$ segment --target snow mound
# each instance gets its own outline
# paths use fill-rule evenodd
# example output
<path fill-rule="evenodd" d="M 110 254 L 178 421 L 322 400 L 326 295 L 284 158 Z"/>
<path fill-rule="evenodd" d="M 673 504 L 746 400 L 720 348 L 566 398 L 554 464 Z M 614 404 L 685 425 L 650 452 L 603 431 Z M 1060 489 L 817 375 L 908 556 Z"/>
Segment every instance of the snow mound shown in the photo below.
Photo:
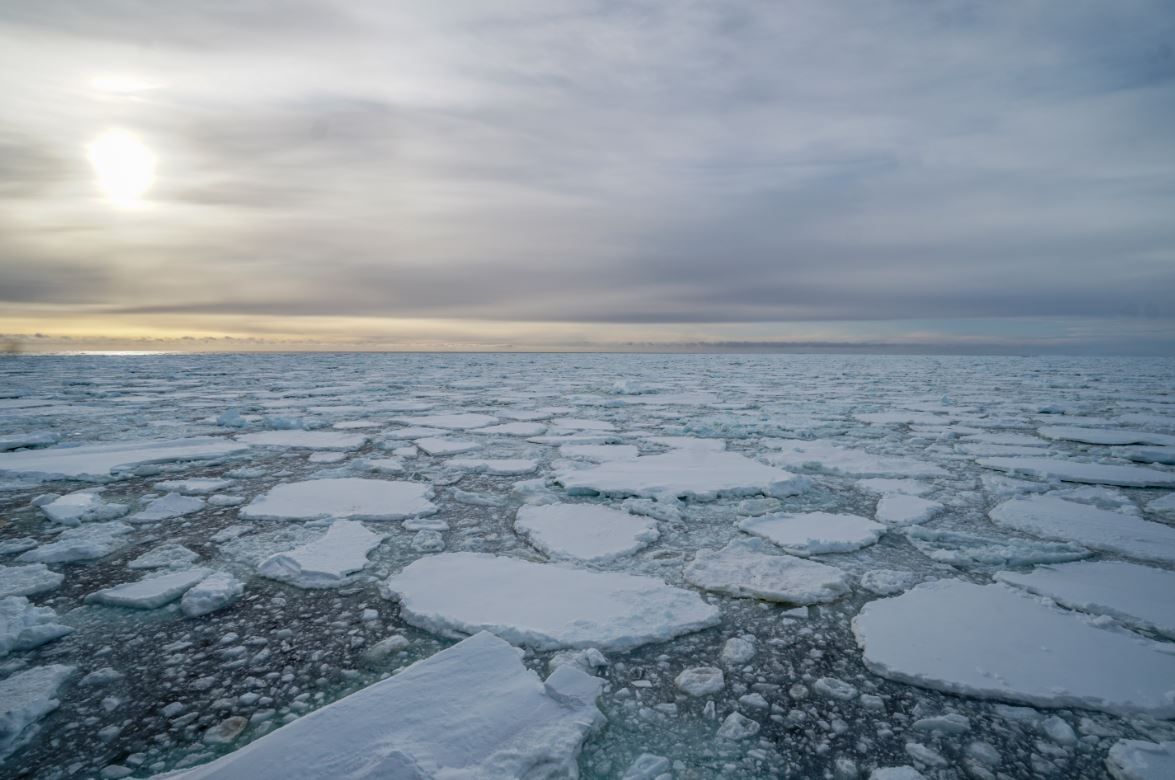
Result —
<path fill-rule="evenodd" d="M 1045 480 L 1052 479 L 1069 482 L 1112 485 L 1127 487 L 1175 487 L 1175 472 L 1166 472 L 1138 466 L 1088 463 L 1041 457 L 996 457 L 979 459 L 977 463 L 983 467 L 1025 477 Z"/>
<path fill-rule="evenodd" d="M 304 449 L 339 450 L 353 450 L 361 448 L 368 440 L 367 435 L 334 431 L 309 431 L 296 429 L 264 431 L 246 434 L 236 437 L 237 441 L 251 446 Z"/>
<path fill-rule="evenodd" d="M 788 552 L 798 555 L 810 555 L 830 553 L 851 552 L 876 543 L 887 528 L 883 525 L 857 515 L 814 512 L 810 513 L 779 513 L 744 519 L 737 523 L 737 527 L 748 533 L 765 538 Z"/>
<path fill-rule="evenodd" d="M 1000 572 L 995 575 L 996 579 L 1038 595 L 1049 597 L 1061 605 L 1093 614 L 1109 615 L 1126 624 L 1154 631 L 1175 639 L 1175 604 L 1168 595 L 1175 592 L 1175 572 L 1121 561 L 1092 561 L 1037 568 L 1030 573 Z"/>
<path fill-rule="evenodd" d="M 837 568 L 788 555 L 767 553 L 768 542 L 757 538 L 741 538 L 733 540 L 720 550 L 699 550 L 693 561 L 684 571 L 685 580 L 700 588 L 737 597 L 746 597 L 803 605 L 833 601 L 850 591 L 846 575 Z"/>
<path fill-rule="evenodd" d="M 73 629 L 57 622 L 57 613 L 51 608 L 32 605 L 24 596 L 10 596 L 0 599 L 0 659 L 11 652 L 31 649 L 69 634 Z"/>
<path fill-rule="evenodd" d="M 396 520 L 436 512 L 437 508 L 429 499 L 432 493 L 430 486 L 424 483 L 357 478 L 332 478 L 279 484 L 240 509 L 240 517 L 250 519 L 306 520 L 330 518 L 341 519 Z"/>
<path fill-rule="evenodd" d="M 1117 553 L 1142 560 L 1175 563 L 1175 528 L 1162 524 L 1143 520 L 1134 515 L 1109 510 L 1048 495 L 1011 499 L 996 506 L 989 513 L 990 519 L 998 525 L 1042 537 L 1070 541 L 1093 549 Z"/>
<path fill-rule="evenodd" d="M 548 556 L 598 562 L 610 560 L 636 552 L 660 537 L 655 520 L 602 506 L 590 504 L 546 504 L 523 506 L 518 510 L 514 526 L 517 532 Z"/>
<path fill-rule="evenodd" d="M 444 553 L 416 560 L 386 582 L 388 596 L 400 600 L 402 616 L 409 624 L 450 637 L 488 630 L 512 642 L 543 650 L 595 647 L 603 651 L 630 649 L 644 644 L 663 641 L 718 624 L 719 612 L 695 593 L 670 586 L 654 578 L 607 572 L 598 572 L 478 553 Z"/>
<path fill-rule="evenodd" d="M 890 679 L 956 694 L 1030 704 L 1042 707 L 1079 707 L 1126 715 L 1147 714 L 1162 718 L 1175 717 L 1175 657 L 1158 643 L 1096 626 L 1083 618 L 1001 584 L 982 586 L 958 580 L 943 580 L 922 584 L 899 596 L 871 602 L 853 619 L 852 627 L 869 669 Z"/>
<path fill-rule="evenodd" d="M 75 478 L 91 481 L 104 481 L 142 464 L 218 458 L 242 452 L 248 449 L 243 445 L 223 438 L 207 437 L 186 438 L 188 439 L 130 441 L 72 447 L 61 447 L 0 453 L 0 472 L 48 479 L 61 478 Z"/>
<path fill-rule="evenodd" d="M 661 454 L 607 462 L 581 470 L 563 470 L 555 478 L 571 494 L 601 494 L 613 496 L 640 496 L 654 498 L 686 498 L 698 500 L 711 500 L 721 496 L 768 495 L 785 496 L 798 494 L 807 488 L 809 482 L 804 478 L 763 464 L 736 453 L 698 447 L 677 449 Z"/>
<path fill-rule="evenodd" d="M 586 737 L 604 718 L 594 704 L 603 682 L 571 666 L 558 667 L 544 682 L 522 664 L 516 648 L 484 631 L 415 664 L 398 673 L 301 718 L 218 760 L 182 773 L 166 776 L 172 780 L 226 780 L 246 777 L 255 780 L 317 780 L 325 776 L 355 780 L 449 778 L 549 778 L 578 776 L 577 757 Z"/>
<path fill-rule="evenodd" d="M 126 583 L 94 592 L 86 596 L 85 603 L 92 603 L 140 609 L 156 609 L 177 600 L 189 589 L 205 578 L 211 572 L 204 568 L 194 568 L 181 571 L 149 576 L 134 582 Z"/>
<path fill-rule="evenodd" d="M 346 583 L 350 575 L 363 569 L 368 563 L 367 555 L 383 541 L 384 535 L 371 532 L 361 523 L 349 520 L 336 520 L 320 538 L 292 550 L 272 555 L 259 564 L 258 572 L 263 576 L 304 588 L 334 587 Z"/>
<path fill-rule="evenodd" d="M 62 685 L 75 672 L 75 667 L 57 664 L 31 668 L 18 672 L 0 681 L 0 763 L 33 737 L 36 732 L 36 722 L 59 706 L 57 695 Z"/>

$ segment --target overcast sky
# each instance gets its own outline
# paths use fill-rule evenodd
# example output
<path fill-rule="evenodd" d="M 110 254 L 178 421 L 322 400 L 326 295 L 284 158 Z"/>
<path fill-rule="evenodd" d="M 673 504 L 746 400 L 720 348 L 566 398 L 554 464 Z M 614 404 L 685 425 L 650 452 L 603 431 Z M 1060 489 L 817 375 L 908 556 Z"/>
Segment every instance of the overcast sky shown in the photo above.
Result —
<path fill-rule="evenodd" d="M 779 343 L 911 348 L 1175 353 L 1175 5 L 1168 0 L 1013 2 L 816 2 L 523 0 L 365 3 L 352 0 L 0 0 L 0 333 L 80 345 L 185 344 L 193 348 L 354 346 L 374 348 L 619 346 L 755 348 Z M 136 203 L 112 203 L 96 180 L 88 148 L 113 130 L 134 136 L 156 160 L 154 181 Z"/>

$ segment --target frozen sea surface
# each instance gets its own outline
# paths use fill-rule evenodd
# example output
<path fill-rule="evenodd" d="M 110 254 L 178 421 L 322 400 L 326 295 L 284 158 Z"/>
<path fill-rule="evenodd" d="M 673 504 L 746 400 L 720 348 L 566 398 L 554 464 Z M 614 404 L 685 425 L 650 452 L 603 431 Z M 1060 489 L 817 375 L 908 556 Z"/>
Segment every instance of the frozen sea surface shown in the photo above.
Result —
<path fill-rule="evenodd" d="M 1053 778 L 1168 777 L 1175 737 L 1175 631 L 1170 604 L 1175 572 L 1175 360 L 707 355 L 354 355 L 15 357 L 0 363 L 0 778 L 311 776 L 678 778 Z"/>

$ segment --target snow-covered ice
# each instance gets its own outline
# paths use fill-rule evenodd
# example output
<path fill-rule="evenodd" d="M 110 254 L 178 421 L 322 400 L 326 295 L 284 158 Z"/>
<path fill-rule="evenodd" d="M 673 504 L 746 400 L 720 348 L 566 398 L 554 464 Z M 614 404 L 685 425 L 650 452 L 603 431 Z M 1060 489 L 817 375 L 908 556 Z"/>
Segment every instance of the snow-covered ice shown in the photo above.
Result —
<path fill-rule="evenodd" d="M 11 652 L 31 649 L 69 634 L 74 629 L 59 622 L 57 613 L 51 608 L 32 605 L 24 596 L 9 596 L 0 599 L 0 659 Z"/>
<path fill-rule="evenodd" d="M 297 548 L 272 555 L 259 564 L 258 571 L 263 576 L 305 588 L 333 587 L 346 583 L 349 576 L 368 566 L 368 554 L 382 542 L 385 536 L 371 531 L 360 522 L 349 520 L 335 520 L 322 536 Z"/>
<path fill-rule="evenodd" d="M 1120 740 L 1111 747 L 1106 758 L 1106 768 L 1115 780 L 1169 780 L 1175 776 L 1175 740 L 1158 743 L 1141 740 Z"/>
<path fill-rule="evenodd" d="M 76 526 L 84 522 L 113 520 L 127 514 L 129 507 L 125 504 L 104 501 L 101 495 L 101 488 L 93 488 L 66 494 L 40 506 L 41 510 L 50 521 L 63 525 Z"/>
<path fill-rule="evenodd" d="M 447 414 L 398 418 L 396 421 L 408 425 L 446 429 L 465 430 L 482 428 L 499 423 L 499 418 L 490 415 L 470 413 L 462 414 Z"/>
<path fill-rule="evenodd" d="M 683 573 L 687 581 L 700 588 L 733 596 L 799 604 L 811 604 L 832 601 L 846 594 L 849 590 L 847 577 L 840 569 L 794 556 L 773 552 L 771 544 L 759 538 L 736 538 L 719 550 L 699 550 Z"/>
<path fill-rule="evenodd" d="M 184 614 L 189 617 L 198 617 L 226 607 L 238 599 L 243 593 L 245 584 L 230 573 L 224 572 L 213 572 L 194 585 L 183 594 L 180 604 Z"/>
<path fill-rule="evenodd" d="M 496 476 L 520 476 L 534 473 L 538 469 L 539 461 L 531 459 L 516 459 L 502 458 L 498 459 L 484 458 L 454 458 L 445 462 L 448 467 L 464 469 L 477 472 L 482 472 Z"/>
<path fill-rule="evenodd" d="M 185 496 L 178 493 L 169 493 L 161 497 L 151 500 L 145 508 L 127 517 L 127 522 L 134 523 L 150 523 L 177 518 L 197 512 L 204 508 L 205 504 L 203 499 L 193 496 Z"/>
<path fill-rule="evenodd" d="M 431 456 L 439 456 L 463 453 L 482 448 L 482 443 L 470 440 L 442 436 L 440 437 L 428 437 L 417 439 L 413 442 L 421 451 Z"/>
<path fill-rule="evenodd" d="M 751 534 L 765 538 L 781 548 L 796 555 L 810 555 L 851 552 L 876 543 L 887 529 L 884 525 L 857 515 L 820 512 L 804 513 L 778 513 L 744 519 L 737 523 L 738 528 Z"/>
<path fill-rule="evenodd" d="M 875 512 L 876 520 L 887 525 L 911 525 L 924 523 L 930 520 L 944 508 L 941 503 L 916 496 L 900 493 L 890 493 L 882 496 L 877 505 Z"/>
<path fill-rule="evenodd" d="M 353 478 L 328 478 L 322 479 L 278 484 L 240 510 L 241 518 L 290 520 L 339 519 L 393 520 L 434 513 L 438 507 L 430 500 L 432 492 L 430 485 L 416 482 Z"/>
<path fill-rule="evenodd" d="M 132 527 L 120 521 L 111 521 L 102 523 L 90 523 L 74 528 L 68 528 L 60 533 L 55 540 L 40 545 L 19 555 L 17 560 L 22 562 L 45 563 L 71 563 L 102 558 L 130 544 L 127 535 L 132 531 Z"/>
<path fill-rule="evenodd" d="M 29 596 L 53 590 L 59 587 L 64 579 L 64 575 L 53 571 L 43 564 L 37 563 L 33 564 L 9 566 L 0 565 L 0 598 L 11 596 Z"/>
<path fill-rule="evenodd" d="M 481 632 L 396 674 L 294 722 L 237 751 L 208 764 L 169 777 L 175 780 L 226 780 L 245 777 L 255 780 L 318 780 L 326 775 L 353 780 L 448 778 L 552 778 L 577 776 L 576 760 L 585 737 L 604 719 L 595 704 L 603 682 L 571 666 L 558 667 L 544 682 L 524 666 L 515 647 L 487 632 Z"/>
<path fill-rule="evenodd" d="M 995 457 L 978 459 L 979 465 L 1015 475 L 1038 479 L 1054 479 L 1069 482 L 1137 487 L 1175 487 L 1175 472 L 1166 472 L 1151 468 L 1125 465 L 1090 463 L 1051 458 L 1031 457 Z"/>
<path fill-rule="evenodd" d="M 1109 615 L 1128 625 L 1139 626 L 1175 639 L 1175 601 L 1170 596 L 1175 593 L 1175 572 L 1121 561 L 1084 561 L 1059 565 L 1039 567 L 1028 573 L 1004 571 L 994 575 L 998 580 L 1053 599 L 1061 605 L 1091 613 Z"/>
<path fill-rule="evenodd" d="M 136 466 L 181 461 L 194 461 L 220 458 L 242 452 L 246 447 L 230 440 L 212 437 L 197 437 L 188 439 L 131 441 L 0 453 L 0 474 L 7 473 L 50 479 L 74 478 L 91 481 L 104 481 L 116 476 L 124 476 Z"/>
<path fill-rule="evenodd" d="M 366 443 L 368 437 L 363 434 L 332 431 L 312 431 L 296 430 L 276 430 L 255 432 L 238 436 L 237 441 L 256 447 L 267 447 L 324 450 L 357 450 Z"/>
<path fill-rule="evenodd" d="M 141 609 L 155 609 L 166 605 L 180 598 L 186 591 L 205 578 L 210 573 L 208 569 L 200 567 L 172 572 L 150 575 L 142 579 L 93 592 L 86 596 L 86 603 Z"/>
<path fill-rule="evenodd" d="M 1123 714 L 1147 714 L 1163 718 L 1175 718 L 1175 655 L 1158 643 L 1097 626 L 1076 614 L 1059 609 L 1003 584 L 978 585 L 960 580 L 941 580 L 920 585 L 901 595 L 867 603 L 851 624 L 869 669 L 888 678 L 968 696 L 991 698 L 1045 707 L 1079 707 Z"/>
<path fill-rule="evenodd" d="M 550 504 L 523 506 L 518 510 L 514 528 L 535 547 L 551 557 L 576 559 L 587 561 L 606 561 L 634 553 L 659 538 L 659 532 L 655 520 L 599 505 L 554 503 Z"/>
<path fill-rule="evenodd" d="M 168 492 L 176 492 L 186 495 L 207 495 L 228 488 L 233 484 L 233 480 L 212 478 L 191 478 L 193 479 L 173 480 L 164 481 L 155 484 L 155 488 Z"/>
<path fill-rule="evenodd" d="M 765 459 L 776 466 L 863 477 L 935 477 L 944 476 L 948 473 L 939 465 L 905 456 L 875 455 L 860 449 L 848 448 L 827 440 L 784 440 L 778 439 L 763 442 L 772 450 L 764 454 Z"/>
<path fill-rule="evenodd" d="M 36 734 L 37 722 L 59 706 L 58 696 L 62 687 L 75 670 L 74 666 L 51 664 L 19 671 L 0 681 L 0 765 L 14 752 Z"/>
<path fill-rule="evenodd" d="M 714 625 L 719 621 L 719 610 L 703 601 L 696 593 L 675 588 L 650 577 L 576 569 L 564 565 L 535 563 L 516 558 L 474 553 L 444 553 L 417 560 L 389 579 L 385 586 L 389 596 L 399 601 L 403 617 L 413 625 L 452 637 L 488 629 L 508 641 L 542 650 L 562 648 L 596 647 L 604 651 L 629 649 L 653 642 L 661 642 Z"/>

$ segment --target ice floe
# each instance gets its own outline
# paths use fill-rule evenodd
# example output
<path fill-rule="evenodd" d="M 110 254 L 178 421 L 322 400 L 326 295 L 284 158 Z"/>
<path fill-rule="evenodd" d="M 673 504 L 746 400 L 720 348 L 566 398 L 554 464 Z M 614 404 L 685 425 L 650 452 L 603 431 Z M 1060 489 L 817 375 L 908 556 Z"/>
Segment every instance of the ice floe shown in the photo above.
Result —
<path fill-rule="evenodd" d="M 265 431 L 245 434 L 236 437 L 239 442 L 257 447 L 268 447 L 302 449 L 337 450 L 355 450 L 363 446 L 368 440 L 366 435 L 333 431 L 311 431 L 294 429 Z"/>
<path fill-rule="evenodd" d="M 59 587 L 64 579 L 64 575 L 53 571 L 43 564 L 37 564 L 9 566 L 0 565 L 0 598 L 10 596 L 29 596 L 53 590 Z"/>
<path fill-rule="evenodd" d="M 604 718 L 595 705 L 603 682 L 571 666 L 560 666 L 544 681 L 523 665 L 516 648 L 487 632 L 481 632 L 396 674 L 314 712 L 216 761 L 169 777 L 173 780 L 207 780 L 249 777 L 255 780 L 317 780 L 327 775 L 353 780 L 451 778 L 575 777 L 578 773 L 577 760 L 583 741 Z"/>
<path fill-rule="evenodd" d="M 132 531 L 132 527 L 120 521 L 87 524 L 74 528 L 68 528 L 60 533 L 54 541 L 42 544 L 21 554 L 16 560 L 23 562 L 56 563 L 69 563 L 96 559 L 104 557 L 126 546 L 130 543 L 126 536 Z"/>
<path fill-rule="evenodd" d="M 423 483 L 359 478 L 330 478 L 279 484 L 255 499 L 240 510 L 240 517 L 249 519 L 309 520 L 314 519 L 343 519 L 396 520 L 435 512 L 437 508 L 429 499 L 432 494 L 431 486 Z"/>
<path fill-rule="evenodd" d="M 456 458 L 446 461 L 446 466 L 497 476 L 519 476 L 533 473 L 537 470 L 539 465 L 538 461 L 531 459 L 493 459 Z"/>
<path fill-rule="evenodd" d="M 164 481 L 155 484 L 156 488 L 169 492 L 176 492 L 186 495 L 207 495 L 226 488 L 234 484 L 232 480 L 215 478 L 194 478 L 190 479 Z"/>
<path fill-rule="evenodd" d="M 56 709 L 60 703 L 57 697 L 62 686 L 75 670 L 74 666 L 52 664 L 19 671 L 0 681 L 0 764 L 35 735 L 37 721 Z"/>
<path fill-rule="evenodd" d="M 552 557 L 601 562 L 632 554 L 659 538 L 659 531 L 654 520 L 603 506 L 590 504 L 553 504 L 523 506 L 518 510 L 514 526 L 516 530 L 538 549 Z"/>
<path fill-rule="evenodd" d="M 462 453 L 481 448 L 482 444 L 478 442 L 450 437 L 426 437 L 414 441 L 415 445 L 425 453 L 431 456 L 438 456 Z"/>
<path fill-rule="evenodd" d="M 1042 457 L 996 457 L 992 458 L 980 458 L 977 462 L 984 467 L 1016 475 L 1038 479 L 1055 479 L 1067 482 L 1113 485 L 1129 487 L 1175 487 L 1175 472 L 1167 472 L 1145 467 L 1124 465 L 1089 463 Z"/>
<path fill-rule="evenodd" d="M 28 650 L 62 637 L 72 632 L 72 628 L 58 622 L 58 615 L 52 608 L 33 605 L 24 596 L 9 596 L 0 599 L 0 659 L 13 651 Z"/>
<path fill-rule="evenodd" d="M 1169 780 L 1175 776 L 1175 741 L 1167 741 L 1159 743 L 1140 740 L 1120 740 L 1110 748 L 1105 761 L 1106 769 L 1115 780 Z"/>
<path fill-rule="evenodd" d="M 916 496 L 899 493 L 893 493 L 882 496 L 878 502 L 875 512 L 876 520 L 887 525 L 911 525 L 924 523 L 930 520 L 944 508 L 941 503 Z"/>
<path fill-rule="evenodd" d="M 1038 433 L 1047 439 L 1071 441 L 1099 445 L 1123 445 L 1142 444 L 1168 446 L 1175 445 L 1175 436 L 1139 431 L 1099 428 L 1087 428 L 1072 426 L 1045 426 L 1038 429 Z"/>
<path fill-rule="evenodd" d="M 650 577 L 575 569 L 564 565 L 536 563 L 515 558 L 464 552 L 439 554 L 416 560 L 386 582 L 386 592 L 400 602 L 402 616 L 412 625 L 451 637 L 488 630 L 512 642 L 541 650 L 594 647 L 604 650 L 625 650 L 653 642 L 661 642 L 717 624 L 720 612 L 692 592 L 676 588 Z"/>
<path fill-rule="evenodd" d="M 362 570 L 368 563 L 367 555 L 382 542 L 386 535 L 372 532 L 359 522 L 350 520 L 335 520 L 322 536 L 297 548 L 272 555 L 259 564 L 258 572 L 263 576 L 305 588 L 335 587 L 347 582 L 350 575 Z"/>
<path fill-rule="evenodd" d="M 975 565 L 1018 566 L 1075 561 L 1088 557 L 1092 554 L 1087 548 L 1067 542 L 1053 542 L 1030 539 L 1011 538 L 1005 535 L 998 536 L 987 536 L 943 529 L 911 527 L 902 532 L 915 548 L 933 560 L 954 565 Z"/>
<path fill-rule="evenodd" d="M 216 611 L 230 605 L 240 597 L 244 590 L 244 583 L 228 572 L 214 572 L 201 580 L 183 594 L 180 604 L 182 612 L 189 617 L 196 617 Z"/>
<path fill-rule="evenodd" d="M 850 552 L 876 543 L 885 531 L 887 526 L 857 515 L 820 512 L 804 513 L 778 513 L 745 519 L 738 522 L 737 527 L 746 532 L 766 539 L 788 552 L 798 555 L 809 555 Z"/>
<path fill-rule="evenodd" d="M 209 575 L 210 571 L 204 567 L 190 569 L 149 576 L 134 582 L 125 583 L 91 593 L 84 598 L 87 603 L 142 609 L 155 609 L 166 605 L 178 599 L 189 589 Z"/>
<path fill-rule="evenodd" d="M 246 446 L 226 439 L 211 437 L 198 437 L 186 439 L 131 441 L 0 453 L 0 472 L 44 478 L 74 478 L 93 481 L 102 481 L 121 475 L 139 465 L 218 458 L 246 451 Z"/>
<path fill-rule="evenodd" d="M 769 601 L 803 604 L 823 603 L 838 599 L 849 591 L 847 576 L 839 569 L 790 555 L 774 553 L 769 543 L 760 538 L 737 538 L 719 550 L 700 549 L 684 571 L 685 580 L 700 588 L 737 597 L 750 597 Z"/>
<path fill-rule="evenodd" d="M 899 596 L 869 602 L 853 620 L 852 627 L 869 669 L 890 679 L 964 695 L 1024 703 L 1044 707 L 1080 707 L 1122 714 L 1146 714 L 1163 718 L 1175 717 L 1175 656 L 1158 643 L 1094 625 L 1077 614 L 1060 609 L 1006 585 L 978 585 L 958 580 L 942 580 L 923 584 Z"/>
<path fill-rule="evenodd" d="M 129 507 L 124 504 L 104 501 L 101 495 L 101 488 L 95 488 L 65 494 L 39 507 L 49 520 L 62 525 L 75 526 L 85 522 L 114 520 L 128 513 Z"/>
<path fill-rule="evenodd" d="M 180 493 L 169 493 L 161 497 L 151 500 L 146 508 L 129 516 L 126 522 L 137 523 L 144 523 L 157 522 L 180 517 L 197 512 L 204 508 L 205 504 L 204 500 L 198 497 L 181 495 Z"/>
<path fill-rule="evenodd" d="M 846 448 L 828 440 L 797 440 L 769 439 L 763 442 L 774 451 L 763 454 L 766 460 L 777 466 L 862 477 L 936 477 L 948 475 L 946 470 L 935 464 L 903 456 L 875 455 L 859 449 Z"/>
<path fill-rule="evenodd" d="M 499 418 L 490 415 L 471 413 L 462 413 L 460 414 L 446 414 L 399 418 L 395 421 L 408 425 L 446 429 L 464 430 L 482 428 L 499 423 Z"/>

